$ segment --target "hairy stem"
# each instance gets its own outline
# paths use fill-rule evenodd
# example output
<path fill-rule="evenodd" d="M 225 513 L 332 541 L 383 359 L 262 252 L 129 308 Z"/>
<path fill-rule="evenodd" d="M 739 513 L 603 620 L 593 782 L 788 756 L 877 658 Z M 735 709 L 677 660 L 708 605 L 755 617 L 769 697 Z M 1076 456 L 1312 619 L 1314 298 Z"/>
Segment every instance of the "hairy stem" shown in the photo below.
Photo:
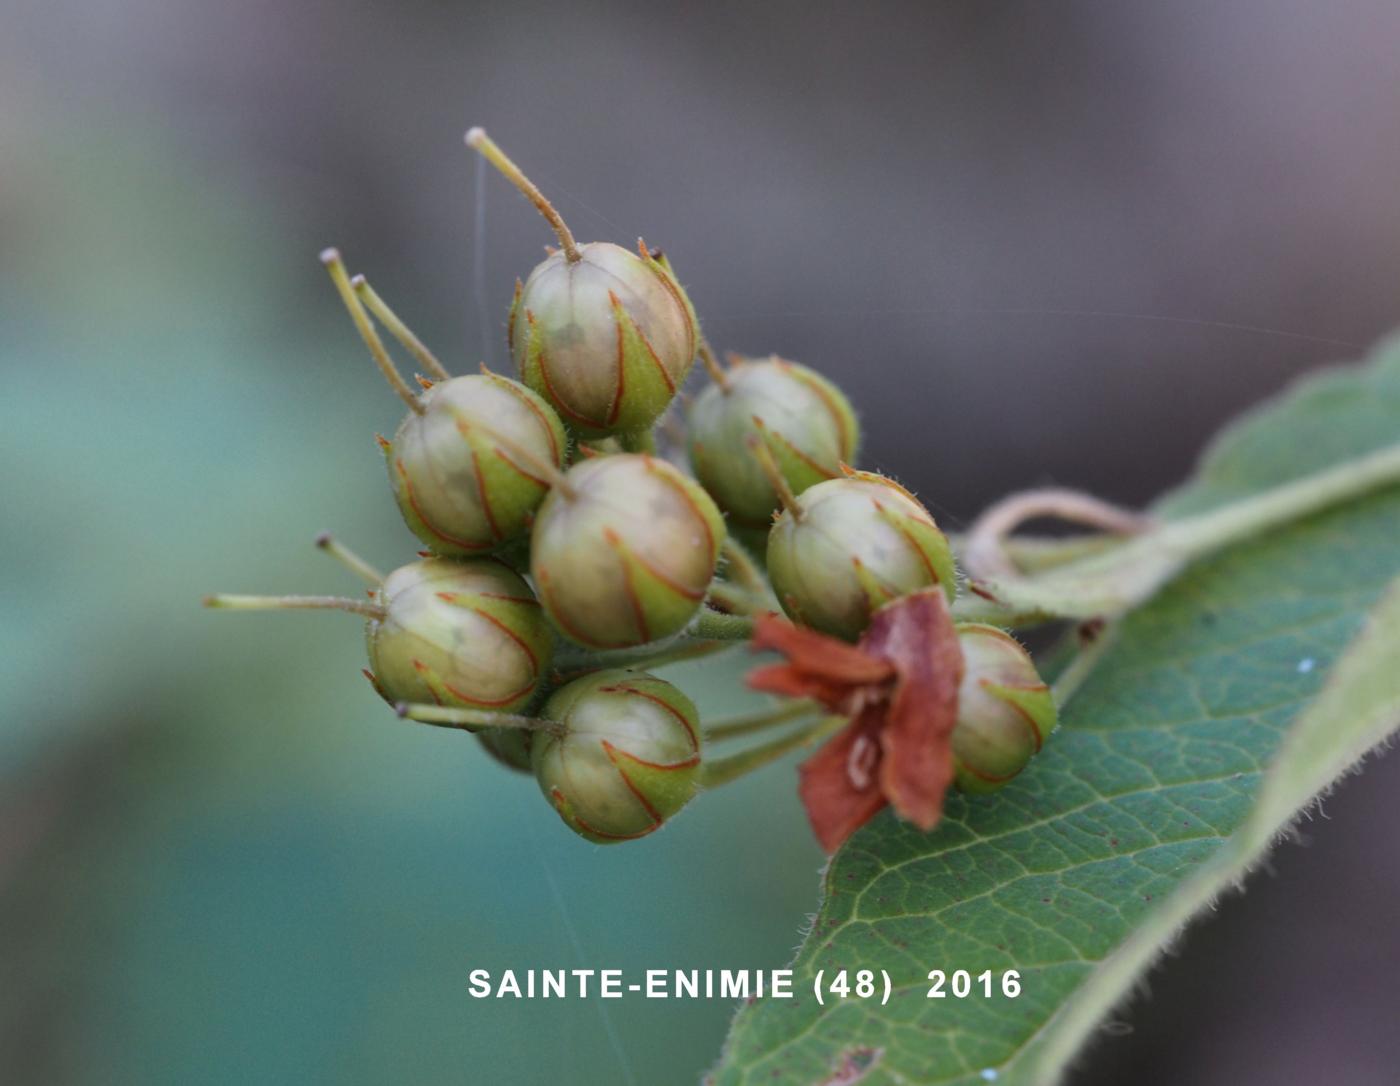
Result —
<path fill-rule="evenodd" d="M 707 741 L 719 741 L 748 735 L 819 712 L 822 708 L 816 703 L 806 699 L 786 700 L 776 706 L 746 714 L 731 717 L 702 726 Z"/>
<path fill-rule="evenodd" d="M 805 746 L 814 746 L 846 725 L 846 718 L 839 716 L 824 716 L 779 738 L 738 753 L 705 763 L 701 773 L 702 787 L 711 788 L 728 783 L 763 767 L 795 750 Z"/>
<path fill-rule="evenodd" d="M 216 594 L 204 597 L 203 606 L 213 609 L 238 610 L 274 610 L 329 609 L 345 611 L 381 620 L 387 615 L 383 608 L 371 602 L 344 597 L 297 595 L 272 596 L 258 595 Z"/>
<path fill-rule="evenodd" d="M 1062 565 L 1038 576 L 1001 578 L 969 583 L 969 592 L 955 607 L 956 617 L 1010 625 L 1022 625 L 1059 618 L 1084 618 L 1117 615 L 1145 600 L 1190 562 L 1221 549 L 1382 488 L 1400 485 L 1400 447 L 1400 443 L 1200 514 L 1166 522 L 1109 551 Z"/>
<path fill-rule="evenodd" d="M 1059 488 L 1047 488 L 1013 494 L 995 503 L 979 516 L 964 540 L 963 561 L 970 575 L 975 577 L 1014 576 L 1019 572 L 1007 549 L 1007 537 L 1026 521 L 1042 517 L 1047 517 L 1090 526 L 1107 532 L 1128 535 L 1141 533 L 1152 525 L 1152 518 L 1114 505 L 1082 492 Z"/>
<path fill-rule="evenodd" d="M 698 346 L 698 354 L 711 380 L 726 394 L 730 388 L 730 381 L 727 373 L 716 357 L 707 339 L 702 334 Z"/>
<path fill-rule="evenodd" d="M 381 585 L 385 578 L 383 574 L 353 551 L 334 538 L 329 532 L 316 536 L 315 545 L 351 572 L 371 585 Z"/>
<path fill-rule="evenodd" d="M 364 275 L 355 275 L 351 281 L 352 287 L 368 309 L 410 353 L 424 370 L 439 380 L 449 380 L 452 375 L 423 342 L 407 326 L 368 283 Z"/>
<path fill-rule="evenodd" d="M 400 702 L 394 707 L 398 717 L 441 727 L 463 729 L 494 728 L 542 731 L 561 734 L 563 729 L 558 722 L 545 719 L 515 714 L 429 704 Z"/>
<path fill-rule="evenodd" d="M 732 648 L 730 641 L 694 640 L 680 638 L 659 646 L 645 646 L 635 649 L 608 650 L 597 652 L 584 651 L 561 653 L 555 660 L 555 670 L 563 675 L 600 670 L 606 668 L 655 668 L 704 657 Z"/>
<path fill-rule="evenodd" d="M 482 155 L 529 199 L 554 229 L 569 263 L 577 263 L 582 258 L 573 235 L 560 214 L 520 169 L 495 143 L 481 127 L 475 127 L 466 132 L 465 143 Z"/>
<path fill-rule="evenodd" d="M 752 635 L 754 620 L 751 616 L 725 614 L 702 607 L 699 613 L 687 632 L 692 637 L 703 640 L 726 641 L 735 641 L 746 640 Z"/>
<path fill-rule="evenodd" d="M 375 363 L 390 386 L 415 413 L 422 414 L 425 410 L 419 398 L 395 367 L 380 337 L 374 328 L 364 307 L 349 280 L 341 255 L 336 248 L 328 248 L 321 253 L 320 258 L 327 270 L 357 330 L 368 348 Z"/>
<path fill-rule="evenodd" d="M 778 605 L 767 579 L 762 569 L 745 547 L 731 536 L 726 536 L 721 546 L 721 552 L 727 563 L 726 573 L 730 574 L 733 582 L 747 590 L 751 595 L 763 601 L 763 605 L 776 611 Z"/>

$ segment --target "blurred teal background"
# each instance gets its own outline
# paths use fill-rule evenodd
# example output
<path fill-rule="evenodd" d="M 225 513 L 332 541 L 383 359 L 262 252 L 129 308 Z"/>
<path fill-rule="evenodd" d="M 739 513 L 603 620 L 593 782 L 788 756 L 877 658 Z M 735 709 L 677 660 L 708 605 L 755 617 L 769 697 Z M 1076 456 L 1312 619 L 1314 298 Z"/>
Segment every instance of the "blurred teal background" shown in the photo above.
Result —
<path fill-rule="evenodd" d="M 786 963 L 816 896 L 820 859 L 782 766 L 699 801 L 663 833 L 623 848 L 599 849 L 567 833 L 527 779 L 506 774 L 463 736 L 397 722 L 364 683 L 359 624 L 342 615 L 210 615 L 196 605 L 206 591 L 341 592 L 352 582 L 310 545 L 327 528 L 385 567 L 411 557 L 416 543 L 395 517 L 372 434 L 393 429 L 400 413 L 354 337 L 315 257 L 333 242 L 457 368 L 504 359 L 503 324 L 511 287 L 550 238 L 527 206 L 493 179 L 482 231 L 462 131 L 484 122 L 556 199 L 579 235 L 664 244 L 720 347 L 789 353 L 844 382 L 864 412 L 869 464 L 900 472 L 954 528 L 1002 490 L 1052 480 L 1140 503 L 1187 472 L 1195 449 L 1221 420 L 1312 364 L 1354 355 L 1400 317 L 1400 146 L 1391 49 L 1400 21 L 1385 4 L 1358 4 L 1340 21 L 1307 4 L 1041 5 L 715 5 L 663 13 L 657 5 L 190 4 L 166 0 L 8 1 L 0 14 L 0 707 L 0 1081 L 19 1083 L 693 1082 L 716 1055 L 732 1008 L 722 1003 L 614 1001 L 609 1031 L 596 1001 L 472 1002 L 464 992 L 471 967 L 775 967 Z M 1327 1043 L 1374 1050 L 1395 997 L 1363 948 L 1400 894 L 1400 857 L 1380 812 L 1390 766 L 1328 807 L 1355 848 L 1226 910 L 1208 954 L 1186 957 L 1136 1039 L 1111 1045 L 1103 1081 L 1278 1082 L 1268 1067 L 1330 1067 Z M 1316 1012 L 1316 971 L 1260 976 L 1285 944 L 1349 966 L 1302 1052 L 1295 1023 Z M 1234 1034 L 1152 1032 L 1227 991 L 1223 976 L 1250 976 L 1273 997 L 1228 1002 Z M 737 665 L 678 678 L 712 712 L 738 705 Z M 1347 925 L 1300 928 L 1327 891 L 1349 901 Z"/>
<path fill-rule="evenodd" d="M 727 802 L 701 803 L 665 833 L 629 848 L 597 849 L 565 831 L 529 779 L 500 770 L 465 736 L 399 723 L 364 683 L 360 623 L 339 615 L 208 615 L 196 605 L 207 589 L 342 592 L 351 580 L 309 545 L 316 528 L 330 525 L 385 566 L 411 557 L 415 546 L 392 510 L 371 432 L 392 427 L 397 409 L 351 339 L 307 249 L 287 244 L 259 206 L 277 200 L 231 162 L 197 161 L 159 134 L 128 125 L 120 140 L 93 133 L 36 132 L 25 146 L 44 184 L 9 192 L 22 249 L 8 252 L 4 341 L 27 364 L 6 372 L 4 437 L 11 466 L 0 547 L 8 562 L 0 655 L 5 668 L 3 907 L 7 1082 L 402 1082 L 472 1068 L 486 1081 L 574 1081 L 584 1067 L 626 1081 L 593 1002 L 471 1003 L 464 995 L 469 967 L 781 965 L 812 902 L 818 856 L 788 795 L 769 803 L 770 780 L 741 784 Z M 730 1009 L 725 1004 L 633 1002 L 613 1011 L 636 1082 L 666 1081 L 668 1067 L 700 1068 L 712 1059 Z"/>
<path fill-rule="evenodd" d="M 7 188 L 4 343 L 16 365 L 5 370 L 4 614 L 0 629 L 6 726 L 0 734 L 5 791 L 0 847 L 5 1082 L 428 1082 L 471 1069 L 475 1081 L 670 1081 L 678 1066 L 697 1071 L 713 1059 L 731 1008 L 724 1004 L 630 1001 L 611 1010 L 626 1064 L 609 1043 L 597 1002 L 471 1002 L 464 993 L 469 968 L 781 966 L 790 954 L 799 920 L 813 905 L 819 856 L 790 792 L 771 778 L 741 783 L 721 802 L 702 802 L 665 832 L 626 848 L 598 849 L 566 832 L 531 780 L 499 769 L 466 736 L 398 722 L 364 682 L 361 624 L 341 615 L 210 615 L 197 607 L 208 589 L 341 592 L 353 582 L 309 545 L 317 528 L 331 526 L 383 566 L 411 558 L 417 544 L 397 520 L 371 434 L 393 427 L 398 410 L 357 346 L 309 248 L 278 229 L 282 197 L 233 161 L 200 154 L 131 117 L 101 126 L 23 132 L 21 186 Z M 721 712 L 740 696 L 677 670 L 686 686 Z"/>

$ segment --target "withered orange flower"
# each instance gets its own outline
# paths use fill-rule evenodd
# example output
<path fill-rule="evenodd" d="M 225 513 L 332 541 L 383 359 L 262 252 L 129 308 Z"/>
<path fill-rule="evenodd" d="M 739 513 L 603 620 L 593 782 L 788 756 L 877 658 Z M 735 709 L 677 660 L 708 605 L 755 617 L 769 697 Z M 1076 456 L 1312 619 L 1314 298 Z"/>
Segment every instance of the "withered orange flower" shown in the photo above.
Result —
<path fill-rule="evenodd" d="M 954 771 L 950 740 L 957 718 L 958 692 L 965 663 L 943 589 L 936 587 L 899 598 L 875 612 L 869 627 L 855 646 L 770 614 L 758 618 L 752 641 L 753 648 L 778 650 L 788 662 L 758 668 L 748 675 L 749 685 L 757 690 L 794 697 L 809 697 L 849 719 L 849 724 L 800 767 L 799 793 L 819 842 L 830 853 L 888 803 L 903 818 L 927 831 L 937 823 Z"/>

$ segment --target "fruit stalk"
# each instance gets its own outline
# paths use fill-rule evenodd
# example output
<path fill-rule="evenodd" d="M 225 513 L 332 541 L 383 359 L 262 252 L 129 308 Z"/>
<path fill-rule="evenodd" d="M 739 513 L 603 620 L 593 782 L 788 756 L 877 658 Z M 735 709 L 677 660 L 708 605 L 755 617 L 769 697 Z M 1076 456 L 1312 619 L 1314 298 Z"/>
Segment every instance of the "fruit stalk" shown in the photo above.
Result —
<path fill-rule="evenodd" d="M 843 728 L 847 723 L 845 716 L 822 716 L 810 724 L 772 741 L 729 756 L 711 761 L 701 769 L 701 786 L 708 789 L 728 783 L 763 767 L 797 749 L 807 746 L 814 746 Z"/>
<path fill-rule="evenodd" d="M 536 186 L 487 134 L 483 128 L 474 127 L 465 134 L 465 143 L 485 158 L 529 199 L 554 229 L 569 263 L 577 263 L 581 258 L 574 236 L 560 214 Z"/>

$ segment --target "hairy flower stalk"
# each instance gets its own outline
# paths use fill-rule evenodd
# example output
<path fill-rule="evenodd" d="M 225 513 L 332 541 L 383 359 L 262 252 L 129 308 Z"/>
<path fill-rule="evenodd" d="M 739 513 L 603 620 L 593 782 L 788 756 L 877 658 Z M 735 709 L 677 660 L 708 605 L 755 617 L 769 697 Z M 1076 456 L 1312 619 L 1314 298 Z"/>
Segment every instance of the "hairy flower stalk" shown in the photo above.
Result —
<path fill-rule="evenodd" d="M 345 568 L 368 584 L 377 586 L 384 581 L 384 575 L 356 553 L 333 537 L 329 532 L 322 532 L 314 540 L 316 546 L 335 560 Z"/>
<path fill-rule="evenodd" d="M 351 286 L 373 316 L 403 345 L 428 374 L 439 380 L 448 380 L 453 376 L 423 342 L 409 328 L 372 288 L 363 275 L 356 275 L 351 280 Z"/>
<path fill-rule="evenodd" d="M 413 412 L 421 414 L 424 409 L 417 395 L 398 371 L 367 314 L 349 279 L 339 249 L 327 248 L 319 255 L 356 328 L 369 350 L 373 360 L 388 384 Z"/>
<path fill-rule="evenodd" d="M 817 745 L 847 725 L 846 719 L 838 715 L 825 715 L 781 737 L 711 762 L 705 766 L 701 779 L 703 788 L 712 789 L 728 783 L 761 769 L 795 751 Z"/>

